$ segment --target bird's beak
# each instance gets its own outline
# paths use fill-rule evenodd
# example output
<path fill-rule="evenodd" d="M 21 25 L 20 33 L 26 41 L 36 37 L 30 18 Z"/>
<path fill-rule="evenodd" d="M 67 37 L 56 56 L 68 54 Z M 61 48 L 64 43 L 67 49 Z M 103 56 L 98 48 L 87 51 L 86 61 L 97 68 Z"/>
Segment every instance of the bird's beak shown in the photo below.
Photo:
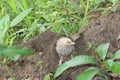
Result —
<path fill-rule="evenodd" d="M 66 44 L 70 45 L 74 45 L 76 44 L 72 41 L 68 41 L 68 43 Z"/>
<path fill-rule="evenodd" d="M 73 42 L 71 42 L 70 45 L 75 45 L 75 43 Z"/>
<path fill-rule="evenodd" d="M 75 43 L 73 42 L 70 44 L 75 45 Z"/>

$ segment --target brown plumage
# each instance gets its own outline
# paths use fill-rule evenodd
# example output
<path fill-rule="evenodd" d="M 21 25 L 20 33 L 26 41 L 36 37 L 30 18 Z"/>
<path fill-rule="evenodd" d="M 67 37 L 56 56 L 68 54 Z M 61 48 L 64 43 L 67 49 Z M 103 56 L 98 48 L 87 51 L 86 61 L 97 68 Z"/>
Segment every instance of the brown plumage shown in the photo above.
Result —
<path fill-rule="evenodd" d="M 59 65 L 61 65 L 63 61 L 63 56 L 70 55 L 74 49 L 74 44 L 75 44 L 71 39 L 64 37 L 62 38 L 61 38 L 57 41 L 56 46 L 56 50 L 60 57 Z"/>

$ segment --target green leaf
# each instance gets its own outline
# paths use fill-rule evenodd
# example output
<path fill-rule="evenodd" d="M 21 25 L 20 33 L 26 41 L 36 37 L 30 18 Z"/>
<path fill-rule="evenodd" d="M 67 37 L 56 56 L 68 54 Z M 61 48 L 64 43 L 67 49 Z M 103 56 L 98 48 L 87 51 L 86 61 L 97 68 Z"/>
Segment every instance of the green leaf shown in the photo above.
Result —
<path fill-rule="evenodd" d="M 111 58 L 114 60 L 115 59 L 120 59 L 120 49 L 118 50 L 113 54 Z"/>
<path fill-rule="evenodd" d="M 108 69 L 109 70 L 113 72 L 114 73 L 115 73 L 120 76 L 120 62 L 113 62 L 113 60 L 109 60 L 111 59 L 108 60 L 104 62 L 106 66 Z"/>
<path fill-rule="evenodd" d="M 23 20 L 26 15 L 29 14 L 32 9 L 32 8 L 25 10 L 21 13 L 14 19 L 12 21 L 10 25 L 10 27 L 13 27 L 14 26 Z"/>
<path fill-rule="evenodd" d="M 10 21 L 9 15 L 7 13 L 0 21 L 0 29 L 8 28 Z"/>
<path fill-rule="evenodd" d="M 24 9 L 27 9 L 28 8 L 28 4 L 26 0 L 22 0 L 22 2 Z"/>
<path fill-rule="evenodd" d="M 64 18 L 62 18 L 55 21 L 56 26 L 57 25 L 61 24 L 62 23 L 67 23 L 67 20 Z"/>
<path fill-rule="evenodd" d="M 46 75 L 45 74 L 44 80 L 51 80 L 50 77 L 50 76 L 54 75 L 51 73 Z"/>
<path fill-rule="evenodd" d="M 107 54 L 109 46 L 109 43 L 105 43 L 107 44 L 103 44 L 99 45 L 97 49 L 96 50 L 97 53 L 102 60 L 104 60 Z"/>
<path fill-rule="evenodd" d="M 70 60 L 64 63 L 59 67 L 58 67 L 54 76 L 54 78 L 55 78 L 62 74 L 62 72 L 63 72 L 69 68 L 72 67 L 79 65 L 86 64 L 97 64 L 97 61 L 92 58 L 92 57 L 85 55 L 79 55 L 81 56 L 77 56 Z"/>
<path fill-rule="evenodd" d="M 22 56 L 18 54 L 15 55 L 10 57 L 12 59 L 10 60 L 16 61 Z"/>
<path fill-rule="evenodd" d="M 102 73 L 103 77 L 105 75 L 100 69 L 93 67 L 90 68 L 83 72 L 78 76 L 77 75 L 77 79 L 75 80 L 92 80 L 93 78 L 96 74 L 100 74 L 101 75 Z"/>
<path fill-rule="evenodd" d="M 46 30 L 45 26 L 41 26 L 40 28 L 40 32 L 45 32 Z"/>
<path fill-rule="evenodd" d="M 119 40 L 120 38 L 120 34 L 117 39 Z"/>
<path fill-rule="evenodd" d="M 8 80 L 15 80 L 12 78 L 8 78 Z"/>
<path fill-rule="evenodd" d="M 111 3 L 112 1 L 112 6 L 115 6 L 118 2 L 119 4 L 119 0 L 110 0 Z"/>
<path fill-rule="evenodd" d="M 9 0 L 5 2 L 9 4 L 9 5 L 12 9 L 12 11 L 18 13 L 17 6 L 14 0 Z"/>
<path fill-rule="evenodd" d="M 4 16 L 0 21 L 0 43 L 3 43 L 3 39 L 7 30 L 9 29 L 9 25 L 10 21 L 9 16 L 8 14 Z"/>
<path fill-rule="evenodd" d="M 9 57 L 14 60 L 18 59 L 20 56 L 27 56 L 33 54 L 33 51 L 27 48 L 23 48 L 16 46 L 8 46 L 10 47 L 4 46 L 0 46 L 0 56 L 3 57 Z"/>
<path fill-rule="evenodd" d="M 48 15 L 44 15 L 43 17 L 46 21 L 50 22 L 54 22 L 52 21 L 56 18 L 51 14 L 46 14 Z"/>

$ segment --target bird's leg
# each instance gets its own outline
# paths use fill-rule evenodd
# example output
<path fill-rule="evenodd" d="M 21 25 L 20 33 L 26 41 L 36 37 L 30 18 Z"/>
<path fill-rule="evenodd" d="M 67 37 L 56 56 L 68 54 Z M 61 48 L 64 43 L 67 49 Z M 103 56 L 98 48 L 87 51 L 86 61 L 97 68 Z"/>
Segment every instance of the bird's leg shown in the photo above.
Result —
<path fill-rule="evenodd" d="M 63 56 L 60 56 L 59 65 L 60 66 L 62 64 L 63 60 Z"/>
<path fill-rule="evenodd" d="M 71 54 L 71 59 L 75 58 L 74 57 L 74 53 L 75 55 L 76 53 L 74 50 Z"/>
<path fill-rule="evenodd" d="M 73 59 L 73 55 L 71 53 L 71 59 Z"/>

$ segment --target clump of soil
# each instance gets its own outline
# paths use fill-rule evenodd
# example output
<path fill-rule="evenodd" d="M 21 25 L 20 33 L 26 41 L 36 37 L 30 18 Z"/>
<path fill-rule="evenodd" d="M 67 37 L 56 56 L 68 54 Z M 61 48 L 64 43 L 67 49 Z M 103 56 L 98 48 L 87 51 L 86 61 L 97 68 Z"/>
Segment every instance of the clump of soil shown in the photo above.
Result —
<path fill-rule="evenodd" d="M 24 78 L 30 78 L 34 80 L 36 78 L 40 79 L 38 80 L 43 80 L 43 79 L 46 74 L 53 73 L 55 72 L 57 67 L 58 67 L 59 57 L 57 53 L 56 54 L 55 45 L 57 40 L 62 36 L 52 32 L 45 32 L 38 35 L 33 38 L 31 38 L 28 42 L 24 43 L 21 44 L 22 47 L 27 47 L 35 51 L 35 54 L 28 57 L 24 57 L 20 58 L 17 62 L 12 62 L 9 66 L 13 75 L 15 78 L 15 80 L 20 80 Z M 93 56 L 94 54 L 94 49 L 90 51 L 85 51 L 87 50 L 86 43 L 89 42 L 94 42 L 95 47 L 103 43 L 110 42 L 110 45 L 109 54 L 113 53 L 115 51 L 120 48 L 120 41 L 116 39 L 120 34 L 120 13 L 118 12 L 114 13 L 111 13 L 106 15 L 102 15 L 91 22 L 87 29 L 82 33 L 81 33 L 79 38 L 75 41 L 76 43 L 75 48 L 77 53 L 74 55 L 87 54 Z M 88 66 L 84 66 L 80 67 L 80 66 L 74 68 L 70 68 L 65 74 L 57 78 L 57 80 L 75 80 L 76 76 L 77 76 L 91 65 L 86 65 Z M 0 78 L 8 78 L 10 77 L 7 72 L 4 65 L 0 65 Z"/>

